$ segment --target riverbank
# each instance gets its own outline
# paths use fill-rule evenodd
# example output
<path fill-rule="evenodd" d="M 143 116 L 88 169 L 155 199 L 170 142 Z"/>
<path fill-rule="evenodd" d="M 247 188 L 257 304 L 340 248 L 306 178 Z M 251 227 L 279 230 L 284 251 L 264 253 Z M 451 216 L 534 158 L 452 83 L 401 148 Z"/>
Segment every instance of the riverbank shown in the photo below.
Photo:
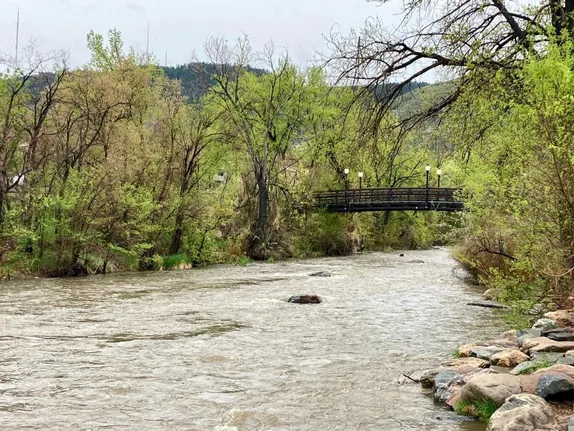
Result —
<path fill-rule="evenodd" d="M 453 352 L 454 358 L 438 368 L 425 371 L 419 379 L 422 387 L 432 392 L 434 399 L 463 415 L 470 416 L 488 422 L 487 431 L 565 431 L 574 428 L 574 312 L 565 309 L 547 313 L 529 329 L 505 332 L 495 339 L 462 345 Z"/>

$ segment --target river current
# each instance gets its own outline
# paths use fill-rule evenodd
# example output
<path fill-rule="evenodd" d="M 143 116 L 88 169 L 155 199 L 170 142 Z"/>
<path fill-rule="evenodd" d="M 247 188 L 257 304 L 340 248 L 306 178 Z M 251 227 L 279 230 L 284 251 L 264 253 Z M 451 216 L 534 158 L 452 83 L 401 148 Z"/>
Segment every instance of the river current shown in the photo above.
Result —
<path fill-rule="evenodd" d="M 402 374 L 438 366 L 457 345 L 484 338 L 492 338 L 504 330 L 494 311 L 466 306 L 468 302 L 479 298 L 479 292 L 456 276 L 456 264 L 445 249 L 413 252 L 364 254 L 350 257 L 215 267 L 190 271 L 124 274 L 76 279 L 34 279 L 0 283 L 0 430 L 38 429 L 110 430 L 199 430 L 227 431 L 266 430 L 483 430 L 485 426 L 465 421 L 434 403 L 417 384 L 405 382 Z M 286 303 L 289 296 L 299 294 L 319 294 L 324 301 L 321 305 L 297 305 Z M 332 271 L 333 277 L 309 277 L 316 271 Z"/>

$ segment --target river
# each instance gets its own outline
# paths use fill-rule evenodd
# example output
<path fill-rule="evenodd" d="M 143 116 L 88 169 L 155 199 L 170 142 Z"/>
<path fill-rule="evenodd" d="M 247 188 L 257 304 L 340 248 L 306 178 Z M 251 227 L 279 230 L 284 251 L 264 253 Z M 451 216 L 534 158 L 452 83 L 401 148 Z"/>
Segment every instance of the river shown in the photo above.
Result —
<path fill-rule="evenodd" d="M 76 279 L 38 279 L 0 283 L 0 429 L 149 430 L 161 429 L 226 431 L 268 430 L 485 430 L 483 425 L 466 422 L 432 402 L 417 384 L 401 383 L 402 373 L 434 367 L 447 358 L 456 345 L 483 338 L 492 338 L 504 330 L 492 310 L 469 307 L 466 303 L 479 297 L 479 293 L 454 275 L 455 263 L 444 249 L 413 252 L 363 254 L 349 257 L 214 267 L 190 271 L 124 274 Z M 319 305 L 296 305 L 285 302 L 292 294 L 317 293 L 325 301 Z M 333 271 L 332 278 L 308 277 L 315 271 Z"/>

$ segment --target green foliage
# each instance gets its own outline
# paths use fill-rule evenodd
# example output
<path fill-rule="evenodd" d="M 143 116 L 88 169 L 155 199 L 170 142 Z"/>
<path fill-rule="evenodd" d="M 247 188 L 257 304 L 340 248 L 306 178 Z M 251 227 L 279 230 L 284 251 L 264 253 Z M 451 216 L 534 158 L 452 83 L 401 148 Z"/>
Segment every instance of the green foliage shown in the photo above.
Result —
<path fill-rule="evenodd" d="M 527 58 L 515 81 L 503 73 L 480 93 L 468 94 L 451 118 L 452 123 L 447 128 L 458 145 L 461 159 L 460 171 L 464 179 L 468 212 L 465 218 L 459 255 L 487 285 L 503 288 L 503 299 L 520 312 L 528 310 L 533 304 L 549 298 L 557 303 L 566 305 L 573 288 L 572 273 L 574 266 L 574 189 L 574 151 L 572 146 L 574 117 L 574 80 L 571 41 L 558 44 L 549 44 L 544 56 Z M 468 119 L 469 105 L 473 115 Z"/>
<path fill-rule="evenodd" d="M 167 256 L 163 258 L 163 269 L 167 270 L 180 268 L 179 267 L 182 265 L 191 263 L 191 258 L 185 254 L 180 254 L 176 255 Z"/>
<path fill-rule="evenodd" d="M 451 357 L 454 359 L 458 359 L 462 356 L 460 356 L 460 351 L 458 347 L 456 348 L 454 348 L 451 352 Z"/>
<path fill-rule="evenodd" d="M 455 408 L 456 412 L 461 415 L 473 417 L 485 422 L 488 421 L 498 408 L 498 406 L 491 401 L 483 400 L 481 401 L 460 401 L 456 403 Z"/>

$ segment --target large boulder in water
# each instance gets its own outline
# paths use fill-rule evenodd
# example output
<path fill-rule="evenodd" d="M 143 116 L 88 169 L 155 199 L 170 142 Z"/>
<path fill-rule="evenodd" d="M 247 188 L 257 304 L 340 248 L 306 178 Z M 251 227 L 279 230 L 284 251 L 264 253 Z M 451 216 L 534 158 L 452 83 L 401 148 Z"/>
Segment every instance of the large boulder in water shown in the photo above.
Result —
<path fill-rule="evenodd" d="M 289 298 L 288 302 L 290 303 L 299 304 L 319 304 L 322 302 L 320 298 L 316 295 L 296 295 L 298 296 L 293 296 Z"/>

